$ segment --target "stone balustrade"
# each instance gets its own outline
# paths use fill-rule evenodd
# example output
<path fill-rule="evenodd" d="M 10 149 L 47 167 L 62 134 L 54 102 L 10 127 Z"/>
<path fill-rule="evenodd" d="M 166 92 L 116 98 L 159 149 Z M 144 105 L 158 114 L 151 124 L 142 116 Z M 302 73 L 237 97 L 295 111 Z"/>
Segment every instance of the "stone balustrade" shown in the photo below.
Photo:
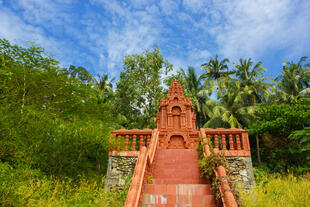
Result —
<path fill-rule="evenodd" d="M 136 129 L 129 130 L 123 129 L 119 129 L 121 130 L 116 130 L 111 133 L 113 145 L 111 145 L 115 148 L 111 150 L 116 151 L 139 151 L 141 150 L 143 146 L 148 147 L 150 144 L 152 134 L 152 130 L 150 129 L 146 129 L 142 130 Z"/>
<path fill-rule="evenodd" d="M 218 166 L 215 170 L 215 174 L 220 183 L 219 189 L 220 191 L 223 204 L 223 207 L 238 207 L 236 200 L 231 190 L 227 176 L 226 171 L 226 169 L 222 166 Z"/>
<path fill-rule="evenodd" d="M 134 171 L 131 184 L 128 192 L 124 207 L 138 207 L 141 198 L 142 186 L 146 179 L 146 175 L 148 175 L 148 171 L 152 165 L 156 151 L 158 143 L 159 134 L 157 129 L 156 129 L 152 131 L 152 139 L 147 149 L 145 146 L 142 146 L 140 156 L 139 154 L 138 159 Z"/>
<path fill-rule="evenodd" d="M 219 189 L 221 195 L 221 199 L 223 204 L 223 207 L 238 207 L 236 200 L 231 190 L 230 185 L 228 180 L 228 176 L 227 176 L 225 167 L 221 166 L 218 166 L 214 171 L 216 177 L 219 181 L 220 182 Z M 204 145 L 203 151 L 204 155 L 205 156 L 209 156 L 213 153 L 218 153 L 218 151 L 215 147 L 212 153 L 208 145 Z M 202 141 L 204 144 L 207 140 L 206 141 L 206 136 L 204 136 Z M 200 128 L 200 131 L 203 135 L 204 130 Z"/>
<path fill-rule="evenodd" d="M 215 150 L 219 152 L 225 156 L 251 156 L 249 140 L 248 136 L 248 132 L 246 130 L 234 128 L 228 129 L 219 128 L 217 129 L 201 128 L 200 131 L 200 137 L 206 137 L 207 140 L 211 140 L 212 143 Z"/>

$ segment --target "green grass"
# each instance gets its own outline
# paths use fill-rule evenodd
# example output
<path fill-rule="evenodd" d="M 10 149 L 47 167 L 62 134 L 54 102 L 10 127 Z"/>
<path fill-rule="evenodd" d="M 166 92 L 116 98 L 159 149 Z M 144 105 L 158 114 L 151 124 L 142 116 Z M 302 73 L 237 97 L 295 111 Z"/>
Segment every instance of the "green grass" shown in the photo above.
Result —
<path fill-rule="evenodd" d="M 44 175 L 41 171 L 28 168 L 25 166 L 21 166 L 14 168 L 8 164 L 0 162 L 0 206 L 57 206 L 90 206 L 119 207 L 123 206 L 127 193 L 127 189 L 115 192 L 104 192 L 104 177 L 99 177 L 89 178 L 81 176 L 78 180 L 73 180 L 69 178 L 65 178 L 61 179 Z"/>
<path fill-rule="evenodd" d="M 294 207 L 304 207 L 310 205 L 310 173 L 302 176 L 295 176 L 291 174 L 286 175 L 272 174 L 268 174 L 270 175 L 265 175 L 259 178 L 258 181 L 259 182 L 254 189 L 250 193 L 242 192 L 242 198 L 243 206 L 248 207 L 273 207 L 277 206 Z"/>

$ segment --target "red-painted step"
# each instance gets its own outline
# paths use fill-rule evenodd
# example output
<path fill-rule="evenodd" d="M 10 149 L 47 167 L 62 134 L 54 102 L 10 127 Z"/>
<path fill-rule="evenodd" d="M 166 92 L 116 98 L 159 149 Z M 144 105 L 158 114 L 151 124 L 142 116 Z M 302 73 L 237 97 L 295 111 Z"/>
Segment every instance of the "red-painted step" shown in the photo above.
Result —
<path fill-rule="evenodd" d="M 155 183 L 160 184 L 206 184 L 205 180 L 201 178 L 201 175 L 198 164 L 199 157 L 198 152 L 194 149 L 159 149 L 156 153 L 154 161 L 153 170 L 153 175 Z"/>
<path fill-rule="evenodd" d="M 153 166 L 153 172 L 154 184 L 148 184 L 144 185 L 141 207 L 216 207 L 215 203 L 215 199 L 211 191 L 211 186 L 202 178 L 199 176 L 201 175 L 198 164 L 199 156 L 197 151 L 192 149 L 158 149 L 155 156 Z"/>

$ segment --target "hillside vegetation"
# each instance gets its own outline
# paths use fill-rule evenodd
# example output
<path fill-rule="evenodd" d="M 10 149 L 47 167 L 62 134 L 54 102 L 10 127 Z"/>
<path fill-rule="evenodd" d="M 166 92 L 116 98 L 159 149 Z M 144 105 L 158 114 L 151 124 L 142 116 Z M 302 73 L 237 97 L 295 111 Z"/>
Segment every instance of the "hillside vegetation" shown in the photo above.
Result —
<path fill-rule="evenodd" d="M 15 45 L 4 39 L 0 39 L 0 206 L 122 206 L 126 196 L 126 189 L 116 192 L 103 192 L 103 184 L 107 167 L 108 153 L 110 149 L 109 136 L 111 130 L 122 128 L 156 128 L 156 114 L 160 100 L 167 95 L 167 87 L 175 78 L 181 83 L 186 97 L 191 97 L 197 117 L 197 126 L 213 128 L 243 128 L 249 130 L 253 162 L 258 169 L 271 173 L 281 173 L 285 176 L 289 171 L 300 177 L 270 177 L 267 184 L 259 184 L 257 189 L 245 202 L 253 201 L 256 195 L 258 201 L 248 205 L 260 206 L 259 199 L 267 196 L 273 201 L 275 196 L 293 204 L 296 200 L 284 190 L 290 185 L 297 192 L 310 194 L 309 188 L 310 150 L 310 71 L 306 56 L 296 62 L 284 62 L 281 75 L 274 78 L 265 76 L 265 69 L 262 62 L 255 63 L 250 59 L 242 59 L 237 63 L 230 64 L 228 59 L 221 60 L 218 56 L 212 57 L 201 65 L 201 74 L 197 74 L 196 69 L 190 66 L 187 70 L 180 69 L 171 75 L 172 65 L 160 52 L 159 48 L 155 48 L 151 51 L 147 50 L 140 54 L 132 54 L 124 57 L 123 66 L 119 77 L 112 78 L 105 74 L 93 75 L 85 67 L 72 65 L 67 68 L 62 67 L 59 62 L 45 53 L 44 49 L 33 44 L 20 46 Z M 296 194 L 295 199 L 303 199 Z M 273 185 L 279 187 L 272 189 Z"/>

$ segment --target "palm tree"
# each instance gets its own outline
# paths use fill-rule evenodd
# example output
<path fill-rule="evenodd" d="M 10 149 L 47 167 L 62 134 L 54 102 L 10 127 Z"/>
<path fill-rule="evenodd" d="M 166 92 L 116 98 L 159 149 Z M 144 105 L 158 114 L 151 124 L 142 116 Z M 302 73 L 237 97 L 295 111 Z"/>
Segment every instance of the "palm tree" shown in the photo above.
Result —
<path fill-rule="evenodd" d="M 113 95 L 113 87 L 112 83 L 114 80 L 114 78 L 113 78 L 109 81 L 108 75 L 106 74 L 102 76 L 99 74 L 98 73 L 97 78 L 94 78 L 94 86 L 97 91 L 97 95 L 98 103 L 104 103 L 108 101 L 108 99 L 112 97 Z"/>
<path fill-rule="evenodd" d="M 229 77 L 223 77 L 218 80 L 218 95 L 219 101 L 211 99 L 207 100 L 204 106 L 205 110 L 210 118 L 204 125 L 204 127 L 216 128 L 220 127 L 229 128 L 241 128 L 249 123 L 253 120 L 254 108 L 253 106 L 246 106 L 245 101 L 245 97 L 247 97 L 249 93 L 246 91 L 242 90 L 242 85 L 241 81 L 233 79 Z"/>
<path fill-rule="evenodd" d="M 208 62 L 201 65 L 201 68 L 205 70 L 206 71 L 202 76 L 202 78 L 210 79 L 212 80 L 216 80 L 222 77 L 229 75 L 230 73 L 228 70 L 228 66 L 227 64 L 229 61 L 230 60 L 226 58 L 220 61 L 218 58 L 218 56 L 217 54 L 215 58 L 211 57 L 209 61 Z M 223 71 L 221 71 L 225 69 L 228 71 Z"/>
<path fill-rule="evenodd" d="M 241 81 L 241 86 L 243 90 L 248 91 L 250 105 L 255 106 L 257 102 L 266 102 L 267 100 L 268 95 L 270 94 L 270 89 L 271 91 L 274 86 L 270 83 L 264 81 L 268 80 L 271 81 L 271 78 L 267 77 L 263 77 L 264 72 L 265 74 L 266 69 L 262 67 L 262 63 L 261 61 L 256 64 L 252 67 L 254 65 L 250 57 L 248 60 L 244 59 L 246 60 L 240 59 L 239 62 L 240 64 L 238 65 L 234 63 L 233 64 L 236 69 L 234 72 L 235 76 Z"/>
<path fill-rule="evenodd" d="M 199 92 L 202 88 L 201 82 L 201 78 L 196 74 L 194 67 L 190 67 L 192 66 L 188 67 L 187 74 L 181 67 L 180 72 L 185 81 L 185 84 L 184 89 L 185 89 L 187 94 L 192 98 L 194 105 L 198 113 L 199 112 L 200 112 L 199 100 L 198 94 Z"/>
<path fill-rule="evenodd" d="M 278 87 L 281 91 L 280 90 L 281 97 L 281 101 L 288 101 L 291 99 L 302 97 L 310 97 L 310 91 L 309 87 L 310 85 L 310 64 L 303 64 L 304 61 L 306 61 L 307 57 L 301 57 L 297 64 L 293 62 L 284 62 L 283 65 L 283 73 L 274 80 L 278 81 Z"/>
<path fill-rule="evenodd" d="M 197 74 L 195 70 L 195 68 L 190 66 L 191 67 L 188 67 L 187 73 L 182 69 L 180 69 L 180 73 L 183 78 L 185 83 L 184 85 L 185 93 L 192 98 L 193 103 L 195 112 L 197 116 L 197 126 L 200 127 L 201 123 L 203 123 L 205 118 L 207 118 L 202 115 L 204 114 L 201 109 L 203 104 L 210 94 L 211 92 L 210 88 L 206 87 L 202 83 L 202 77 Z"/>
<path fill-rule="evenodd" d="M 270 99 L 271 92 L 275 87 L 270 83 L 264 81 L 268 80 L 271 81 L 271 79 L 267 77 L 263 77 L 266 70 L 262 67 L 262 63 L 261 61 L 254 65 L 250 57 L 248 60 L 244 59 L 239 59 L 239 65 L 233 63 L 234 67 L 236 68 L 235 75 L 239 80 L 241 82 L 241 86 L 244 91 L 248 93 L 247 100 L 251 106 L 256 106 L 256 102 L 265 103 Z M 261 163 L 260 156 L 259 138 L 256 134 L 256 146 L 257 150 L 258 162 Z"/>

